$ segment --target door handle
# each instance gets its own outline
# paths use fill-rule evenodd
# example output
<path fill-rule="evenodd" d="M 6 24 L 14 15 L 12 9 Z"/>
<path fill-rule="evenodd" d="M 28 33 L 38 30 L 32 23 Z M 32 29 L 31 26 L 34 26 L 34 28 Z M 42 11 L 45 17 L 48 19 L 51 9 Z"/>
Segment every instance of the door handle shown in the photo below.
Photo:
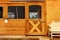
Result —
<path fill-rule="evenodd" d="M 4 23 L 8 23 L 8 19 L 6 17 L 4 20 Z"/>

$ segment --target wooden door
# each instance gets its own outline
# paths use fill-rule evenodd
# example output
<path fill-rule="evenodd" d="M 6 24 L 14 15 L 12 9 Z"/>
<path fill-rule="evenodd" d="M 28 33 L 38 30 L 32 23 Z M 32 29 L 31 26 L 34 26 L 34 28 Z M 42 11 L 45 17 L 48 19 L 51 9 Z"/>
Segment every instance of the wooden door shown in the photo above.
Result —
<path fill-rule="evenodd" d="M 3 13 L 2 17 L 3 16 L 2 18 L 1 16 L 0 23 L 0 34 L 5 35 L 25 35 L 25 5 L 26 7 L 25 3 L 9 3 L 5 4 L 1 4 L 3 7 L 3 10 L 2 10 L 2 8 L 0 8 L 1 10 L 0 9 L 2 15 L 2 11 L 4 12 Z"/>
<path fill-rule="evenodd" d="M 27 13 L 28 19 L 27 17 L 27 22 L 26 26 L 27 26 L 26 28 L 27 32 L 26 30 L 28 36 L 29 35 L 45 35 L 47 30 L 46 29 L 46 18 L 45 11 L 45 7 L 44 3 L 36 2 L 28 2 L 27 7 L 28 11 L 27 9 Z"/>
<path fill-rule="evenodd" d="M 7 7 L 8 11 L 7 9 L 8 15 L 8 19 L 7 28 L 9 28 L 8 31 L 10 32 L 7 32 L 11 35 L 24 35 L 25 33 L 25 4 L 23 3 L 15 3 L 7 5 Z"/>

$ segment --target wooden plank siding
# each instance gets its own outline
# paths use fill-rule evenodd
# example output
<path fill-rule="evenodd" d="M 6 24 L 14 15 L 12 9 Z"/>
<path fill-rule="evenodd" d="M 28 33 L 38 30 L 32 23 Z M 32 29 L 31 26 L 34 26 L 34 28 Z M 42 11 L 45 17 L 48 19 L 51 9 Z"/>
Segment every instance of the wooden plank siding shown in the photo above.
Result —
<path fill-rule="evenodd" d="M 0 0 L 0 6 L 3 7 L 3 18 L 0 19 L 0 35 L 27 35 L 28 34 L 29 35 L 33 34 L 33 35 L 46 35 L 47 34 L 47 29 L 46 29 L 47 27 L 46 27 L 46 13 L 45 12 L 46 12 L 45 7 L 46 4 L 45 4 L 45 0 L 34 0 L 32 1 L 32 0 L 28 0 L 29 2 L 27 2 L 27 0 Z M 24 19 L 19 19 L 17 18 L 17 19 L 10 19 L 8 18 L 8 6 L 24 6 L 25 7 L 25 18 Z M 41 19 L 29 19 L 29 14 L 28 13 L 29 13 L 29 7 L 30 5 L 37 5 L 42 7 L 42 14 L 41 14 L 42 16 L 41 16 Z M 36 20 L 36 24 L 38 21 L 41 22 L 42 24 L 38 24 L 36 27 L 38 28 L 36 31 L 38 31 L 38 32 L 31 32 L 29 33 L 29 32 L 33 28 L 33 25 L 30 25 L 30 22 L 29 21 L 32 20 L 34 24 L 35 21 Z M 8 20 L 8 23 L 6 23 L 3 21 L 6 19 Z M 41 30 L 41 33 L 39 32 L 39 30 Z M 44 23 L 43 21 L 45 21 Z M 41 20 L 43 20 L 41 21 Z M 40 25 L 38 26 L 38 25 Z M 38 30 L 38 29 L 40 29 Z M 19 2 L 18 1 L 19 1 Z M 37 1 L 37 2 L 36 1 Z M 39 21 L 40 20 L 40 21 Z M 32 27 L 31 26 L 32 26 Z M 36 34 L 35 34 L 36 33 Z"/>

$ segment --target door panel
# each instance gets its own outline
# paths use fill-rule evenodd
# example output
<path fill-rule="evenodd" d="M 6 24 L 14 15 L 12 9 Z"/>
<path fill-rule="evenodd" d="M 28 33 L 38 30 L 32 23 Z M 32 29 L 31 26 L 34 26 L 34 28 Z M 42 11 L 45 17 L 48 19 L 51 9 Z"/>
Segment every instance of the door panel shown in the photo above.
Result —
<path fill-rule="evenodd" d="M 28 33 L 33 35 L 37 35 L 42 33 L 42 24 L 40 20 L 31 20 L 30 18 L 29 23 L 29 32 Z"/>
<path fill-rule="evenodd" d="M 3 16 L 4 18 L 1 19 L 3 20 L 0 20 L 1 23 L 0 24 L 1 25 L 0 28 L 0 34 L 3 35 L 24 35 L 25 33 L 25 4 L 21 4 L 21 5 L 18 3 L 19 4 L 15 3 L 17 4 L 12 3 L 14 4 L 5 4 L 7 5 L 2 7 L 4 7 L 4 11 L 2 12 L 5 12 Z M 6 23 L 4 22 L 7 21 Z M 5 9 L 6 9 L 6 10 L 5 11 Z"/>
<path fill-rule="evenodd" d="M 27 31 L 28 29 L 27 34 L 28 35 L 44 35 L 45 31 L 45 27 L 46 23 L 44 23 L 45 19 L 46 16 L 42 16 L 46 14 L 43 13 L 45 13 L 44 9 L 45 11 L 44 6 L 44 4 L 42 3 L 37 2 L 39 3 L 33 3 L 35 2 L 31 3 L 33 2 L 29 3 L 28 4 L 28 8 L 27 6 L 28 12 L 27 16 L 28 15 L 27 23 L 28 23 L 27 27 L 28 27 Z"/>
<path fill-rule="evenodd" d="M 8 8 L 8 21 L 7 25 L 9 29 L 8 30 L 9 32 L 8 33 L 12 35 L 12 34 L 15 35 L 13 34 L 18 35 L 24 35 L 25 31 L 24 32 L 25 28 L 25 6 L 19 6 L 21 5 L 16 6 L 16 5 L 13 6 L 9 5 Z M 14 33 L 11 33 L 12 32 Z"/>
<path fill-rule="evenodd" d="M 23 26 L 24 29 L 25 25 L 25 20 L 21 19 L 22 20 L 15 19 L 12 19 L 8 20 L 8 26 L 16 28 L 15 27 L 19 28 L 18 27 L 20 26 L 21 28 Z M 20 22 L 20 23 L 19 24 L 19 22 Z"/>

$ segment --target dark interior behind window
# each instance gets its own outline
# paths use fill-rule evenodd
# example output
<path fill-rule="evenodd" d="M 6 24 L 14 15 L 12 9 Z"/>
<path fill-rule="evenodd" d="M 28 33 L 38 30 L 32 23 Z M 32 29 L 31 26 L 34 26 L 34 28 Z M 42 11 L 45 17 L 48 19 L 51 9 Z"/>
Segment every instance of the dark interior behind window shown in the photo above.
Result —
<path fill-rule="evenodd" d="M 23 18 L 24 20 L 25 16 L 25 7 L 23 6 L 19 6 L 17 7 L 18 11 L 18 18 L 22 18 L 21 19 Z"/>
<path fill-rule="evenodd" d="M 37 5 L 33 5 L 29 6 L 29 17 L 33 19 L 37 18 L 41 18 L 41 6 Z"/>
<path fill-rule="evenodd" d="M 9 6 L 8 9 L 8 17 L 11 18 L 17 18 L 16 11 L 16 7 L 14 6 Z M 14 16 L 13 17 L 13 15 L 14 15 Z"/>
<path fill-rule="evenodd" d="M 3 18 L 3 7 L 0 7 L 0 18 Z"/>
<path fill-rule="evenodd" d="M 14 19 L 18 18 L 23 19 L 25 18 L 25 6 L 9 6 L 8 9 L 8 18 L 16 18 Z"/>

